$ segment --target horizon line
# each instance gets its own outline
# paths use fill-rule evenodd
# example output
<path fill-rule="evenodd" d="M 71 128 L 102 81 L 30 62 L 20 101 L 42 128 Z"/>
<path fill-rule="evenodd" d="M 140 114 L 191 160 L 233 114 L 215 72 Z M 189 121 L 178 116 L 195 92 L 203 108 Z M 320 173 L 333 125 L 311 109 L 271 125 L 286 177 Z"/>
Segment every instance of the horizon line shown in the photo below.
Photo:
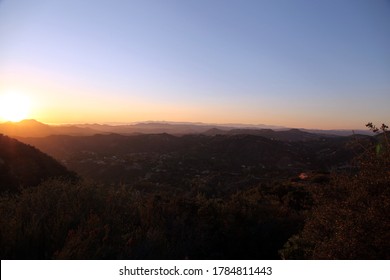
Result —
<path fill-rule="evenodd" d="M 0 122 L 0 124 L 4 124 L 9 123 L 16 124 L 28 121 L 33 121 L 47 125 L 52 126 L 66 126 L 89 125 L 96 125 L 119 126 L 127 125 L 148 124 L 152 124 L 150 123 L 159 124 L 184 125 L 207 126 L 212 126 L 227 127 L 249 129 L 275 129 L 279 130 L 294 129 L 304 130 L 325 131 L 362 131 L 365 129 L 359 128 L 332 128 L 328 129 L 316 128 L 292 127 L 277 125 L 271 125 L 259 123 L 260 124 L 240 123 L 208 123 L 196 121 L 193 122 L 189 121 L 178 121 L 156 120 L 137 121 L 127 122 L 83 122 L 55 123 L 45 122 L 35 119 L 25 119 L 18 121 L 6 121 Z"/>

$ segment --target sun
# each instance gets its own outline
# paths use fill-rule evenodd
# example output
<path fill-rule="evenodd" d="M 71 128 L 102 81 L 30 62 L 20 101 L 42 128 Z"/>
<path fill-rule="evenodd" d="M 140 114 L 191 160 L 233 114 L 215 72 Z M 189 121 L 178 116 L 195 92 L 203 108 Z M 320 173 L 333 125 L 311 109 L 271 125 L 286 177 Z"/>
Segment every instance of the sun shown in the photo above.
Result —
<path fill-rule="evenodd" d="M 22 120 L 28 118 L 30 111 L 30 101 L 28 97 L 20 93 L 14 92 L 10 92 L 0 95 L 0 119 L 7 121 L 17 122 Z"/>

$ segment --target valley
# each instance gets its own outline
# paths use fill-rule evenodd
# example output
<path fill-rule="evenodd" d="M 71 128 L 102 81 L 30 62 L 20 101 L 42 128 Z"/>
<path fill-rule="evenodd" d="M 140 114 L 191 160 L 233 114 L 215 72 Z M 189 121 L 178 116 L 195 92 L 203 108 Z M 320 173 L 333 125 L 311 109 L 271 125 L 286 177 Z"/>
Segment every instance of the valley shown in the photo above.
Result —
<path fill-rule="evenodd" d="M 160 133 L 140 134 L 99 133 L 91 135 L 57 135 L 20 137 L 13 138 L 0 134 L 0 225 L 2 229 L 0 237 L 1 257 L 11 259 L 286 259 L 331 259 L 388 258 L 388 239 L 379 237 L 388 234 L 388 221 L 383 215 L 389 208 L 388 135 L 383 125 L 383 133 L 345 136 L 309 132 L 296 129 L 278 131 L 269 129 L 229 129 L 211 128 L 201 133 L 179 134 Z"/>
<path fill-rule="evenodd" d="M 117 134 L 86 136 L 51 136 L 40 138 L 18 138 L 23 142 L 34 146 L 55 158 L 71 170 L 79 174 L 84 178 L 106 183 L 114 183 L 133 184 L 137 182 L 148 181 L 164 184 L 185 186 L 193 180 L 209 180 L 217 178 L 229 177 L 234 181 L 240 181 L 247 178 L 254 180 L 270 180 L 274 177 L 285 179 L 297 177 L 301 173 L 326 173 L 350 166 L 350 161 L 356 151 L 349 145 L 353 142 L 353 137 L 324 137 L 294 130 L 291 139 L 296 139 L 298 134 L 302 134 L 301 138 L 312 136 L 304 141 L 282 141 L 255 135 L 241 134 L 207 136 L 202 134 L 194 135 L 175 136 L 167 134 L 151 134 L 127 136 Z M 369 140 L 368 135 L 363 138 Z"/>

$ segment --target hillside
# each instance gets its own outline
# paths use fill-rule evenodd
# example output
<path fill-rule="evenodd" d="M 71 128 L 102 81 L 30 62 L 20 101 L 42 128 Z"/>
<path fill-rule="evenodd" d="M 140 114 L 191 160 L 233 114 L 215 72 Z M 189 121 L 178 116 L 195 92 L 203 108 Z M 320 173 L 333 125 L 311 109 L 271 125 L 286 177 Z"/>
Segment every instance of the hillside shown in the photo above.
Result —
<path fill-rule="evenodd" d="M 152 134 L 127 136 L 115 134 L 77 137 L 73 136 L 52 136 L 41 138 L 19 138 L 19 140 L 34 146 L 52 156 L 72 170 L 87 178 L 108 183 L 132 183 L 144 180 L 152 180 L 156 182 L 186 185 L 182 182 L 202 178 L 209 181 L 212 177 L 225 179 L 233 175 L 239 180 L 246 177 L 265 178 L 276 176 L 284 178 L 308 171 L 325 172 L 348 165 L 355 152 L 348 146 L 352 139 L 348 137 L 336 137 L 324 138 L 314 137 L 310 133 L 297 131 L 290 131 L 279 134 L 271 132 L 272 135 L 280 135 L 281 140 L 288 133 L 297 136 L 296 141 L 279 141 L 256 135 L 242 134 L 209 136 L 205 135 L 193 135 L 177 136 L 166 134 Z M 367 136 L 362 136 L 363 139 L 371 139 Z"/>
<path fill-rule="evenodd" d="M 295 142 L 296 141 L 301 141 L 318 140 L 323 138 L 332 137 L 332 135 L 311 133 L 297 129 L 279 130 L 278 131 L 270 129 L 237 129 L 223 130 L 214 128 L 202 133 L 205 135 L 213 136 L 218 135 L 250 135 L 261 136 L 270 139 L 274 140 Z"/>
<path fill-rule="evenodd" d="M 52 178 L 76 178 L 76 175 L 60 164 L 52 158 L 33 147 L 22 143 L 9 137 L 0 134 L 0 193 L 7 192 L 14 192 L 23 187 L 35 186 L 45 180 Z"/>

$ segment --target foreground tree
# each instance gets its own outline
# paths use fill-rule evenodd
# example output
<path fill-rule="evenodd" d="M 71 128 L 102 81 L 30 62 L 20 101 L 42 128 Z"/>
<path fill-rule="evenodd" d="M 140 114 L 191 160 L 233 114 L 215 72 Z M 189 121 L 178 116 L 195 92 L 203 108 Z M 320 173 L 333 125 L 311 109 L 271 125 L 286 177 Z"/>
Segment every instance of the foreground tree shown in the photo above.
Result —
<path fill-rule="evenodd" d="M 292 237 L 285 245 L 284 249 L 280 251 L 282 258 L 299 259 L 390 259 L 390 147 L 388 139 L 388 126 L 384 124 L 379 128 L 369 122 L 366 126 L 376 133 L 375 141 L 368 146 L 364 146 L 364 152 L 355 158 L 356 172 L 347 174 L 336 174 L 327 188 L 323 188 L 315 190 L 317 199 L 316 206 L 306 222 L 303 231 L 298 235 Z"/>

